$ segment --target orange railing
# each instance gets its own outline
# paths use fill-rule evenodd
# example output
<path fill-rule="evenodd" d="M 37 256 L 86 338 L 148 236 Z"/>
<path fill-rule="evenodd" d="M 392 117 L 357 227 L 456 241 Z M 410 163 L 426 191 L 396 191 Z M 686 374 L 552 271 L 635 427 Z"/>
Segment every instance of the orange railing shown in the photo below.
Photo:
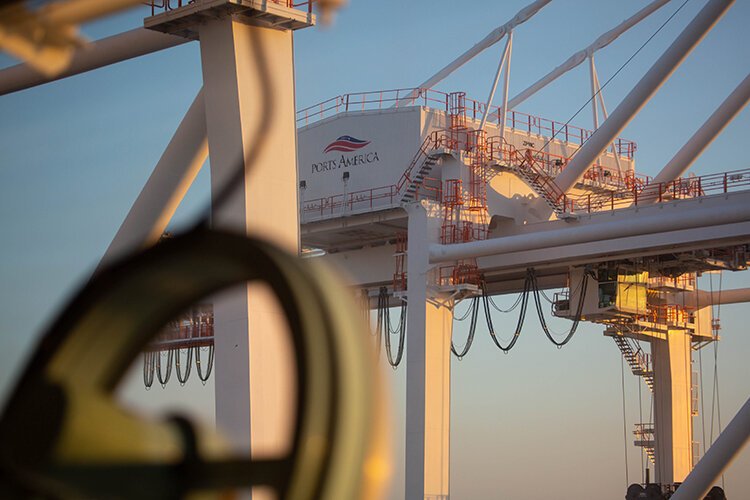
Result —
<path fill-rule="evenodd" d="M 151 7 L 151 14 L 152 16 L 159 12 L 166 12 L 194 3 L 194 0 L 153 0 L 149 2 L 142 2 L 146 5 Z M 294 0 L 267 0 L 272 3 L 291 8 L 302 10 L 306 10 L 310 14 L 312 11 L 312 4 L 317 0 L 303 0 L 295 2 Z"/>
<path fill-rule="evenodd" d="M 679 326 L 683 326 L 690 323 L 694 323 L 695 319 L 694 315 L 696 308 L 687 306 L 677 305 L 650 305 L 647 317 L 653 323 L 667 324 Z"/>
<path fill-rule="evenodd" d="M 609 210 L 642 204 L 648 204 L 666 202 L 681 199 L 687 199 L 705 196 L 712 194 L 723 194 L 744 189 L 750 188 L 750 169 L 745 169 L 721 173 L 711 174 L 698 177 L 681 178 L 665 183 L 656 183 L 642 182 L 637 179 L 632 179 L 626 189 L 601 195 L 585 195 L 577 198 L 575 202 L 579 210 L 589 212 Z"/>
<path fill-rule="evenodd" d="M 204 347 L 213 345 L 214 337 L 214 326 L 213 305 L 206 304 L 194 307 L 191 311 L 170 322 L 159 334 L 154 341 L 147 346 L 146 351 L 156 351 L 194 347 Z"/>
<path fill-rule="evenodd" d="M 696 281 L 696 275 L 692 273 L 687 273 L 676 277 L 660 276 L 650 276 L 648 282 L 649 289 L 655 289 L 664 288 L 682 290 L 691 290 L 695 289 Z"/>
<path fill-rule="evenodd" d="M 440 110 L 450 113 L 449 94 L 437 90 L 420 88 L 401 88 L 385 90 L 344 94 L 297 111 L 297 125 L 307 125 L 322 119 L 342 113 L 358 111 L 379 110 L 395 107 L 414 106 L 422 106 Z M 508 111 L 506 115 L 506 126 L 519 131 L 556 138 L 561 141 L 579 145 L 583 144 L 594 132 L 587 129 L 516 111 Z M 465 117 L 477 120 L 481 119 L 486 108 L 484 103 L 465 97 Z M 614 140 L 614 146 L 620 156 L 632 159 L 637 148 L 633 141 L 619 138 Z M 499 107 L 491 106 L 488 120 L 498 124 Z"/>
<path fill-rule="evenodd" d="M 302 210 L 304 214 L 309 214 L 330 215 L 337 214 L 343 211 L 352 211 L 362 209 L 371 209 L 382 204 L 392 204 L 394 200 L 398 200 L 398 192 L 395 185 L 381 187 L 354 191 L 350 193 L 333 195 L 304 202 Z"/>
<path fill-rule="evenodd" d="M 624 175 L 596 163 L 584 175 L 584 179 L 608 185 L 616 190 L 600 194 L 589 194 L 573 196 L 561 192 L 553 180 L 567 165 L 569 159 L 557 155 L 531 150 L 519 150 L 506 143 L 501 144 L 498 136 L 487 139 L 486 152 L 488 161 L 512 164 L 517 168 L 525 169 L 532 175 L 562 212 L 596 212 L 623 208 L 645 202 L 662 202 L 731 192 L 750 187 L 750 169 L 739 170 L 697 177 L 681 178 L 668 183 L 653 183 L 650 177 L 629 172 Z M 404 190 L 413 180 L 414 171 L 433 150 L 441 148 L 448 150 L 471 152 L 471 145 L 463 143 L 445 130 L 433 132 L 427 136 L 397 184 L 325 197 L 306 202 L 303 207 L 303 214 L 333 215 L 345 209 L 351 211 L 363 208 L 374 208 L 383 199 L 390 205 L 400 200 Z M 441 189 L 439 180 L 426 177 L 415 193 L 417 197 L 441 201 Z"/>

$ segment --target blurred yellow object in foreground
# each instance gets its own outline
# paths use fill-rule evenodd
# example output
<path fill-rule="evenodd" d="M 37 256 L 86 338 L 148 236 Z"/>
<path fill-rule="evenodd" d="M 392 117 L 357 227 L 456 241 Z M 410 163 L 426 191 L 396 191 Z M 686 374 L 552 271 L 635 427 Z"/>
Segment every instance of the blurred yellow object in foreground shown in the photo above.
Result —
<path fill-rule="evenodd" d="M 134 498 L 231 497 L 234 490 L 262 486 L 273 488 L 281 499 L 379 499 L 391 470 L 383 392 L 365 327 L 347 291 L 329 271 L 316 263 L 293 257 L 265 242 L 223 232 L 197 230 L 165 242 L 110 267 L 94 277 L 58 318 L 41 342 L 0 419 L 0 498 L 43 496 L 68 498 L 79 497 Z M 112 393 L 133 360 L 171 317 L 207 296 L 247 280 L 268 284 L 284 310 L 293 342 L 298 392 L 291 450 L 283 456 L 261 457 L 232 456 L 216 434 L 198 428 L 182 417 L 163 421 L 148 420 L 119 406 Z"/>

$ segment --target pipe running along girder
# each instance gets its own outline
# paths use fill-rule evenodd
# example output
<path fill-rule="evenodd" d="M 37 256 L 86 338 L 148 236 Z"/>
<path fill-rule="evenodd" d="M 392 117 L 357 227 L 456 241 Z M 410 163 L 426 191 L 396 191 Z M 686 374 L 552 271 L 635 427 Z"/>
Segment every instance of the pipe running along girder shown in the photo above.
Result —
<path fill-rule="evenodd" d="M 188 39 L 141 28 L 128 31 L 90 43 L 83 49 L 77 51 L 67 69 L 58 75 L 53 77 L 44 76 L 28 64 L 20 64 L 0 71 L 0 95 L 4 95 L 79 74 L 130 59 L 180 45 L 189 41 Z"/>
<path fill-rule="evenodd" d="M 536 0 L 519 11 L 512 19 L 501 26 L 495 29 L 484 38 L 432 76 L 419 85 L 416 90 L 411 93 L 406 97 L 397 101 L 393 107 L 397 107 L 410 101 L 417 96 L 419 89 L 428 89 L 433 87 L 448 76 L 480 53 L 498 42 L 515 28 L 528 20 L 552 0 Z"/>
<path fill-rule="evenodd" d="M 555 178 L 555 182 L 563 193 L 570 191 L 594 162 L 656 92 L 693 49 L 713 27 L 734 2 L 734 0 L 710 0 L 654 64 L 611 114 L 577 152 L 565 169 Z"/>
<path fill-rule="evenodd" d="M 435 263 L 487 256 L 557 247 L 567 245 L 680 230 L 750 221 L 750 207 L 739 204 L 733 204 L 729 206 L 720 206 L 690 210 L 668 214 L 656 214 L 625 218 L 610 222 L 604 222 L 488 239 L 479 241 L 446 245 L 436 244 L 430 245 L 430 262 Z"/>
<path fill-rule="evenodd" d="M 730 289 L 711 292 L 706 290 L 698 290 L 695 292 L 683 292 L 676 294 L 675 299 L 676 303 L 681 303 L 689 305 L 694 305 L 700 308 L 715 305 L 724 305 L 745 303 L 750 302 L 750 288 L 740 288 L 738 289 Z"/>
<path fill-rule="evenodd" d="M 508 109 L 513 109 L 537 92 L 548 85 L 567 72 L 575 68 L 596 52 L 612 43 L 621 35 L 637 24 L 671 0 L 655 0 L 632 16 L 614 28 L 601 35 L 592 43 L 587 47 L 577 52 L 571 56 L 564 62 L 532 85 L 515 96 L 508 102 Z"/>

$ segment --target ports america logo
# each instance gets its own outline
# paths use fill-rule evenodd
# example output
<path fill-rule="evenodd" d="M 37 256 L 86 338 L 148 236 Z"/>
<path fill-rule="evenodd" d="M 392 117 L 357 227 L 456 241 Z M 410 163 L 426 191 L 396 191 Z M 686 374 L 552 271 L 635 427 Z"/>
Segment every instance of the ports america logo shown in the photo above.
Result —
<path fill-rule="evenodd" d="M 351 136 L 345 135 L 339 137 L 328 145 L 325 148 L 323 152 L 328 153 L 333 151 L 346 152 L 352 152 L 360 149 L 370 144 L 370 141 L 361 140 Z"/>
<path fill-rule="evenodd" d="M 339 137 L 324 148 L 323 153 L 326 154 L 333 152 L 338 152 L 342 153 L 338 157 L 317 162 L 311 164 L 311 173 L 329 172 L 343 168 L 356 167 L 381 161 L 377 151 L 360 152 L 358 151 L 372 143 L 368 140 L 362 140 L 348 135 L 344 135 Z"/>

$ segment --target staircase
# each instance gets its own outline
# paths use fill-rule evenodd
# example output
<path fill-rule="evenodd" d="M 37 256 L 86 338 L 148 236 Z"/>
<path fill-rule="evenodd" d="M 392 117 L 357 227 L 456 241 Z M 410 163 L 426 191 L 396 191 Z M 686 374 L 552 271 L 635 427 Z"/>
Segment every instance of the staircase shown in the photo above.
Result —
<path fill-rule="evenodd" d="M 649 389 L 653 392 L 654 378 L 654 374 L 650 367 L 648 355 L 638 346 L 634 349 L 633 346 L 626 337 L 619 335 L 614 335 L 613 339 L 620 350 L 624 358 L 630 367 L 633 374 L 638 376 L 642 376 Z"/>
<path fill-rule="evenodd" d="M 655 431 L 653 423 L 636 423 L 634 432 L 635 438 L 634 445 L 643 448 L 648 458 L 652 464 L 655 464 Z"/>
<path fill-rule="evenodd" d="M 553 177 L 548 171 L 554 170 L 551 156 L 536 152 L 532 149 L 518 150 L 512 145 L 492 139 L 487 142 L 490 152 L 488 162 L 503 166 L 518 175 L 550 207 L 559 218 L 564 218 L 577 209 L 581 209 L 580 205 L 566 195 L 555 183 Z M 426 137 L 416 154 L 396 185 L 397 193 L 402 194 L 401 203 L 407 203 L 416 201 L 427 177 L 441 156 L 448 150 L 455 149 L 456 143 L 443 131 L 436 131 Z M 496 168 L 482 168 L 481 178 L 487 185 L 497 173 Z"/>
<path fill-rule="evenodd" d="M 523 179 L 546 203 L 549 207 L 553 209 L 556 215 L 560 216 L 564 213 L 564 209 L 557 203 L 557 197 L 553 191 L 548 188 L 549 184 L 555 182 L 550 178 L 545 178 L 545 174 L 541 173 L 530 163 L 522 163 L 516 167 L 510 168 Z"/>
<path fill-rule="evenodd" d="M 419 189 L 424 183 L 424 179 L 432 170 L 432 169 L 440 157 L 436 154 L 426 154 L 415 175 L 411 178 L 401 199 L 402 204 L 414 201 L 417 199 Z"/>
<path fill-rule="evenodd" d="M 532 149 L 526 149 L 523 153 L 510 144 L 505 143 L 495 145 L 495 151 L 501 153 L 500 158 L 496 160 L 498 164 L 506 167 L 524 180 L 534 191 L 554 212 L 559 217 L 563 217 L 567 213 L 571 212 L 573 207 L 565 194 L 555 183 L 551 175 L 546 172 L 544 168 L 545 159 L 536 158 Z M 491 169 L 487 169 L 487 183 L 495 174 Z"/>
<path fill-rule="evenodd" d="M 655 465 L 655 454 L 654 447 L 650 446 L 645 446 L 644 449 L 646 453 L 648 458 L 652 465 Z"/>
<path fill-rule="evenodd" d="M 427 136 L 417 152 L 397 183 L 396 188 L 397 193 L 402 194 L 401 203 L 415 202 L 418 197 L 419 190 L 424 184 L 425 179 L 438 161 L 441 153 L 437 151 L 438 146 L 442 143 L 442 137 L 435 132 Z"/>

